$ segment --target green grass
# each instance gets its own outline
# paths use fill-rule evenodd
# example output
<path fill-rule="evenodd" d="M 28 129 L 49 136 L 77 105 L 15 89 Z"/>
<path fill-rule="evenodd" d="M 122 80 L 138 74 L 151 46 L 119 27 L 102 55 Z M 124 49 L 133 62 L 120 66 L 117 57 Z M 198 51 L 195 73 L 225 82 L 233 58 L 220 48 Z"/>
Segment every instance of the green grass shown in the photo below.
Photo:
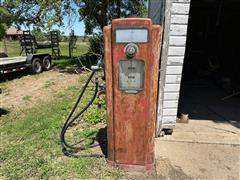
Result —
<path fill-rule="evenodd" d="M 6 41 L 7 49 L 7 53 L 9 57 L 19 56 L 21 51 L 21 49 L 20 45 L 18 41 Z M 85 53 L 87 52 L 88 48 L 88 43 L 86 42 L 77 42 L 76 46 L 76 50 L 75 48 L 74 51 L 73 55 L 76 57 L 80 56 Z M 60 46 L 61 54 L 63 57 L 68 57 L 68 43 L 66 42 L 60 42 Z M 48 49 L 39 49 L 38 48 L 37 53 L 50 53 L 51 55 L 51 48 L 46 48 Z M 4 48 L 3 43 L 3 41 L 0 41 L 0 52 L 3 52 Z"/>
<path fill-rule="evenodd" d="M 7 49 L 7 53 L 9 57 L 19 56 L 21 49 L 20 50 L 20 45 L 18 41 L 6 41 Z M 3 41 L 0 41 L 0 52 L 3 52 L 4 50 Z"/>
<path fill-rule="evenodd" d="M 10 109 L 10 114 L 0 118 L 0 135 L 1 139 L 0 150 L 0 179 L 82 179 L 91 179 L 95 178 L 100 179 L 116 179 L 120 178 L 122 174 L 119 170 L 113 169 L 107 166 L 104 159 L 89 157 L 72 158 L 64 156 L 62 152 L 59 138 L 59 134 L 64 121 L 75 101 L 80 87 L 87 77 L 84 74 L 79 81 L 79 86 L 74 86 L 70 87 L 66 90 L 60 92 L 51 99 L 46 102 L 41 102 L 29 109 L 20 109 L 18 110 Z M 77 131 L 80 135 L 80 137 L 91 137 L 95 135 L 98 130 L 91 125 L 98 123 L 89 121 L 87 115 L 84 120 L 88 127 L 81 131 Z M 101 122 L 104 122 L 105 117 L 103 114 Z M 97 106 L 92 106 L 91 113 Z M 82 102 L 87 102 L 87 97 Z M 86 93 L 90 96 L 92 93 Z"/>
<path fill-rule="evenodd" d="M 69 56 L 68 51 L 68 43 L 66 42 L 60 42 L 61 58 L 58 60 L 53 60 L 53 65 L 59 67 L 59 68 L 63 68 L 75 66 L 78 62 L 75 60 L 73 60 L 71 61 L 68 56 Z M 20 56 L 21 49 L 20 45 L 18 41 L 6 41 L 7 49 L 7 53 L 9 57 L 13 57 Z M 86 42 L 77 42 L 76 47 L 76 49 L 74 49 L 73 54 L 74 58 L 83 56 L 85 54 L 88 52 L 88 43 Z M 51 54 L 51 48 L 46 48 L 48 49 L 38 49 L 36 53 L 47 53 Z M 3 52 L 4 50 L 3 41 L 0 41 L 0 52 Z M 25 55 L 24 52 L 23 55 Z"/>
<path fill-rule="evenodd" d="M 57 60 L 53 60 L 52 63 L 53 61 L 52 65 L 60 69 L 71 68 L 75 68 L 83 65 L 89 68 L 97 63 L 97 58 L 89 54 L 88 51 L 89 43 L 87 42 L 78 42 L 76 43 L 76 47 L 73 51 L 73 58 L 71 59 L 69 58 L 68 49 L 68 43 L 66 42 L 60 42 L 61 57 Z M 7 53 L 9 57 L 13 57 L 20 56 L 21 47 L 18 41 L 6 41 L 7 47 Z M 47 53 L 52 54 L 51 49 L 52 48 L 48 48 L 46 49 L 38 49 L 36 53 Z M 3 52 L 4 50 L 3 42 L 1 40 L 0 42 L 0 52 Z M 80 64 L 78 59 L 81 59 L 82 64 Z M 26 54 L 22 54 L 23 56 Z"/>
<path fill-rule="evenodd" d="M 24 96 L 21 98 L 25 101 L 31 101 L 32 96 L 30 96 L 26 95 L 28 96 Z"/>
<path fill-rule="evenodd" d="M 71 158 L 64 156 L 61 150 L 59 135 L 64 122 L 77 97 L 80 88 L 87 78 L 87 74 L 81 74 L 79 82 L 79 86 L 72 86 L 65 90 L 61 91 L 54 96 L 46 101 L 42 101 L 35 104 L 30 108 L 14 109 L 7 109 L 8 114 L 0 118 L 0 179 L 95 179 L 118 179 L 122 177 L 122 173 L 120 170 L 111 168 L 106 165 L 105 159 L 89 157 Z M 66 134 L 66 139 L 73 143 L 82 138 L 87 138 L 86 144 L 92 143 L 91 138 L 97 135 L 99 123 L 102 124 L 106 123 L 105 100 L 96 100 L 92 106 L 88 109 L 83 117 L 84 125 L 79 124 L 74 130 L 70 131 Z M 63 68 L 76 66 L 76 61 L 69 61 L 68 56 L 68 43 L 60 43 L 60 47 L 62 52 L 63 57 L 59 60 L 53 60 L 54 67 Z M 8 54 L 10 57 L 19 56 L 20 50 L 19 42 L 7 42 Z M 81 56 L 88 52 L 88 43 L 77 43 L 77 48 L 74 53 L 74 57 Z M 78 111 L 87 103 L 93 92 L 89 91 L 79 106 Z M 43 88 L 47 88 L 55 85 L 52 81 L 47 81 Z M 8 81 L 0 83 L 4 91 L 7 91 L 7 87 Z M 41 49 L 38 53 L 51 53 L 51 49 Z M 32 96 L 25 96 L 21 98 L 25 101 L 31 101 Z M 2 51 L 2 42 L 0 42 L 0 51 Z M 100 102 L 102 104 L 101 108 L 97 108 Z M 0 111 L 5 109 L 1 105 Z M 90 150 L 84 153 L 90 153 L 93 151 Z"/>
<path fill-rule="evenodd" d="M 45 88 L 47 88 L 55 85 L 55 82 L 50 81 L 46 81 L 44 87 Z"/>

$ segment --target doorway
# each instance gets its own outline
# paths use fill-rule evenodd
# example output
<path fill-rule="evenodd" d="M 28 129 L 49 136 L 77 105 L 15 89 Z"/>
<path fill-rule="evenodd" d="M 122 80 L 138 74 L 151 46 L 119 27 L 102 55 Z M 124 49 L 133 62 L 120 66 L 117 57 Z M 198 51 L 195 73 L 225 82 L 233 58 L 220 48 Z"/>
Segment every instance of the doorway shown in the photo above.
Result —
<path fill-rule="evenodd" d="M 240 38 L 238 26 L 240 14 L 240 0 L 192 0 L 190 6 L 188 30 L 185 56 L 183 70 L 180 94 L 178 112 L 184 112 L 188 113 L 191 119 L 206 120 L 211 120 L 217 122 L 228 122 L 235 126 L 240 127 L 240 58 Z"/>

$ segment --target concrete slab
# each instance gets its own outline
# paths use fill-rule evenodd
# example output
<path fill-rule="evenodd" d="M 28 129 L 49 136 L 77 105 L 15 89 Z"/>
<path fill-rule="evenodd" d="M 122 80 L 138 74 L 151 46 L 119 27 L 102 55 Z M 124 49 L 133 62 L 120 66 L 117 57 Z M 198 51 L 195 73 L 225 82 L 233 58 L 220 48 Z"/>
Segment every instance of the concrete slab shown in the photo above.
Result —
<path fill-rule="evenodd" d="M 191 179 L 195 178 L 204 179 L 240 179 L 240 134 L 238 128 L 230 123 L 218 123 L 208 120 L 190 120 L 188 124 L 177 124 L 176 128 L 172 136 L 166 136 L 156 139 L 156 168 L 158 179 Z"/>

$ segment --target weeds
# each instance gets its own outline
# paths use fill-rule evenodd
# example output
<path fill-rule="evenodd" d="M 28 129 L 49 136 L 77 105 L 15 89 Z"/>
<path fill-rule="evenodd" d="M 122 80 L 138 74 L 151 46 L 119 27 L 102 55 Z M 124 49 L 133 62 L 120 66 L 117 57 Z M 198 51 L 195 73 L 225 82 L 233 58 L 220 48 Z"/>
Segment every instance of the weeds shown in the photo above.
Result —
<path fill-rule="evenodd" d="M 55 85 L 55 82 L 47 81 L 46 82 L 44 86 L 44 88 L 47 88 L 52 86 Z"/>
<path fill-rule="evenodd" d="M 32 96 L 26 95 L 27 96 L 23 96 L 22 99 L 22 100 L 27 101 L 31 101 Z"/>

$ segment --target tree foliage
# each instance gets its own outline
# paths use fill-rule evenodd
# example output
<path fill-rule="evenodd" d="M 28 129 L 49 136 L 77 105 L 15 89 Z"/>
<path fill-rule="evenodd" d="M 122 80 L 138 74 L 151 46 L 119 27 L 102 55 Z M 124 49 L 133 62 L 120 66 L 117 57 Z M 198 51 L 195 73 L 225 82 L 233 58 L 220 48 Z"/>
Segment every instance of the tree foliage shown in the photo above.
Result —
<path fill-rule="evenodd" d="M 43 28 L 49 28 L 54 25 L 58 25 L 60 26 L 64 25 L 64 17 L 68 15 L 70 20 L 73 19 L 71 15 L 78 12 L 80 16 L 80 20 L 84 21 L 86 30 L 85 31 L 86 34 L 91 34 L 96 27 L 103 31 L 103 27 L 109 23 L 115 18 L 133 16 L 142 16 L 146 9 L 144 5 L 144 0 L 44 0 L 4 0 L 3 5 L 11 14 L 16 25 L 24 25 L 28 27 L 32 25 Z"/>
<path fill-rule="evenodd" d="M 5 32 L 7 28 L 11 23 L 11 16 L 7 9 L 3 8 L 5 7 L 0 6 L 0 40 L 5 34 Z"/>
<path fill-rule="evenodd" d="M 50 35 L 47 33 L 41 30 L 40 28 L 34 27 L 32 31 L 31 32 L 32 35 L 34 35 L 37 41 L 46 41 L 50 39 Z"/>
<path fill-rule="evenodd" d="M 38 27 L 45 28 L 49 28 L 53 26 L 54 25 L 63 25 L 63 17 L 68 13 L 67 9 L 69 9 L 70 5 L 70 1 L 68 0 L 16 0 L 6 0 L 3 2 L 3 6 L 7 8 L 8 10 L 12 15 L 13 20 L 15 24 L 20 25 L 24 25 L 28 27 L 31 25 L 34 25 Z"/>
<path fill-rule="evenodd" d="M 85 26 L 85 34 L 93 34 L 94 30 L 98 29 L 101 34 L 93 36 L 90 41 L 90 51 L 97 51 L 97 53 L 102 50 L 102 40 L 101 33 L 105 25 L 110 24 L 113 19 L 123 17 L 131 17 L 135 16 L 142 17 L 146 12 L 145 0 L 4 0 L 3 5 L 7 10 L 11 13 L 13 22 L 17 25 L 24 25 L 28 27 L 32 25 L 39 30 L 44 29 L 50 29 L 53 25 L 57 25 L 61 26 L 64 25 L 64 17 L 68 16 L 71 21 L 72 15 L 76 15 L 76 13 L 79 13 L 80 18 L 79 20 L 84 22 Z M 35 31 L 36 36 L 43 38 L 42 34 L 40 34 Z M 96 42 L 93 38 L 97 37 Z"/>
<path fill-rule="evenodd" d="M 76 5 L 79 7 L 79 13 L 81 18 L 84 22 L 85 26 L 85 34 L 93 34 L 93 36 L 89 38 L 90 45 L 89 48 L 89 53 L 95 56 L 101 56 L 103 53 L 103 38 L 102 34 L 104 26 L 110 24 L 112 20 L 116 18 L 127 17 L 141 17 L 145 15 L 146 15 L 146 11 L 145 0 L 103 0 L 99 1 L 93 0 L 75 0 Z M 101 30 L 97 33 L 93 33 L 95 29 Z"/>
<path fill-rule="evenodd" d="M 92 34 L 93 30 L 96 28 L 100 29 L 102 31 L 104 26 L 110 23 L 113 19 L 123 17 L 135 16 L 139 16 L 139 17 L 143 16 L 146 11 L 146 7 L 144 5 L 145 0 L 103 0 L 99 1 L 93 0 L 75 0 L 76 5 L 79 7 L 79 13 L 82 21 L 83 20 L 85 24 L 85 33 L 88 34 Z"/>

